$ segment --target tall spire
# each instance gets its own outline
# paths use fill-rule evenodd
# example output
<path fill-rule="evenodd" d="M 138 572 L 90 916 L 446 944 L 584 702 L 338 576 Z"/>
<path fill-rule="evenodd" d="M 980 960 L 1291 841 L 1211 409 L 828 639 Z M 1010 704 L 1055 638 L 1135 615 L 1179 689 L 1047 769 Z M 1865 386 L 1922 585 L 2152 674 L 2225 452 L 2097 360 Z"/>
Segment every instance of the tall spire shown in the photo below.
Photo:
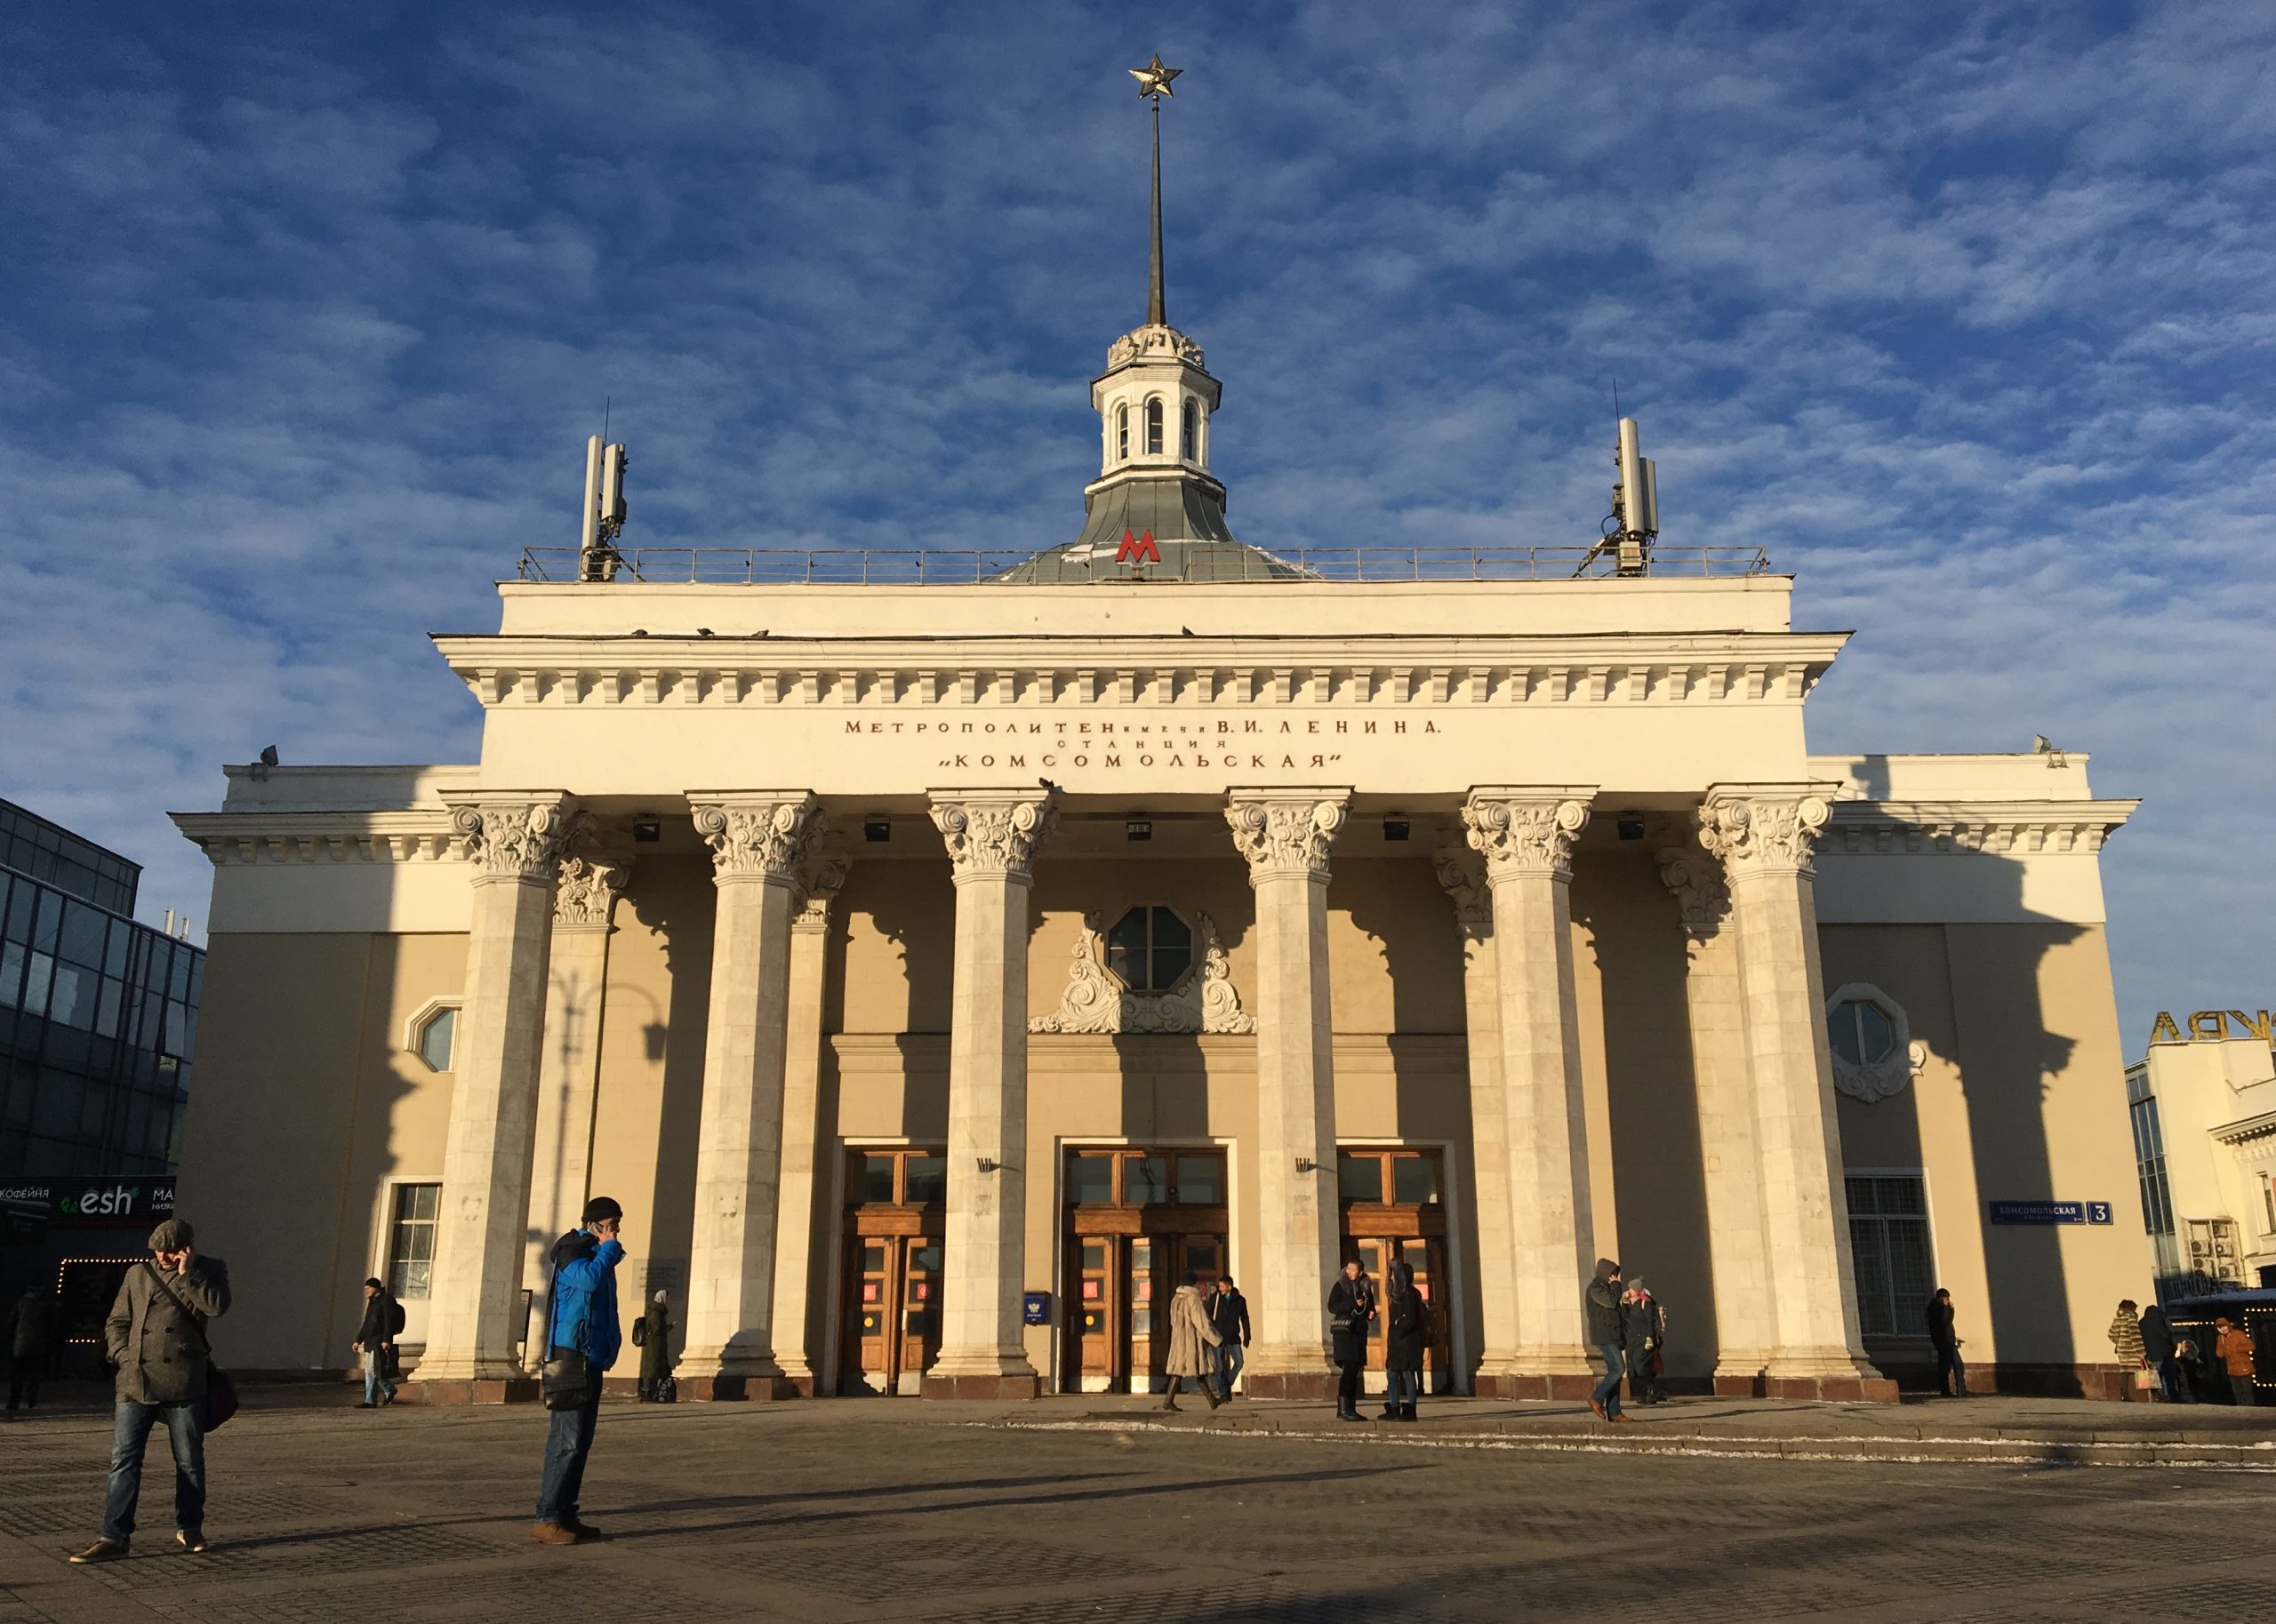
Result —
<path fill-rule="evenodd" d="M 1147 66 L 1128 71 L 1139 81 L 1139 94 L 1152 103 L 1151 229 L 1148 324 L 1155 326 L 1166 325 L 1164 280 L 1159 108 L 1162 99 L 1174 94 L 1170 83 L 1183 71 L 1165 66 L 1158 52 Z"/>

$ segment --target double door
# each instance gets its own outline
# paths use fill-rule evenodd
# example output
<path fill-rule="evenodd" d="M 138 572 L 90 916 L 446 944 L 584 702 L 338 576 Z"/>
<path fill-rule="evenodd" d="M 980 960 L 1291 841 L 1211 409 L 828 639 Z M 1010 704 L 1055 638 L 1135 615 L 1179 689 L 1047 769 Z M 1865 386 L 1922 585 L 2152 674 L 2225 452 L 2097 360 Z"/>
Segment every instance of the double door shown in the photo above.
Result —
<path fill-rule="evenodd" d="M 1381 1373 L 1386 1370 L 1388 1267 L 1392 1261 L 1404 1260 L 1413 1269 L 1415 1288 L 1425 1302 L 1422 1351 L 1425 1392 L 1452 1391 L 1451 1305 L 1442 1286 L 1446 1279 L 1446 1243 L 1440 1236 L 1361 1236 L 1346 1237 L 1342 1252 L 1345 1260 L 1357 1260 L 1374 1289 L 1378 1316 L 1366 1347 L 1369 1391 L 1382 1390 Z"/>
<path fill-rule="evenodd" d="M 923 1374 L 938 1353 L 941 1336 L 940 1305 L 942 1245 L 938 1234 L 856 1234 L 849 1237 L 849 1275 L 845 1300 L 847 1309 L 839 1391 L 850 1395 L 917 1396 Z"/>
<path fill-rule="evenodd" d="M 1194 1272 L 1206 1296 L 1225 1268 L 1225 1237 L 1222 1230 L 1128 1231 L 1102 1228 L 1079 1228 L 1070 1237 L 1065 1388 L 1084 1392 L 1151 1392 L 1165 1388 L 1171 1301 L 1186 1272 Z"/>

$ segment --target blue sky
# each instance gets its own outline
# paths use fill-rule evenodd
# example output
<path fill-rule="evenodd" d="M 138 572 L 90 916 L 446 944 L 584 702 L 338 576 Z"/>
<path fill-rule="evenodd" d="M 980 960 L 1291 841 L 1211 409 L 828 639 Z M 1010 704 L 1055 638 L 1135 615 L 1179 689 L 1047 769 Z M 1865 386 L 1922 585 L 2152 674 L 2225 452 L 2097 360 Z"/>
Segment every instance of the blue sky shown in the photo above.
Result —
<path fill-rule="evenodd" d="M 0 791 L 145 863 L 144 911 L 204 911 L 209 876 L 161 814 L 219 804 L 219 766 L 276 741 L 288 762 L 471 759 L 479 712 L 422 636 L 494 624 L 491 582 L 526 544 L 572 542 L 583 444 L 608 396 L 633 457 L 631 540 L 658 544 L 1038 547 L 1072 538 L 1097 446 L 1086 383 L 1143 308 L 1144 123 L 1126 70 L 1157 50 L 1187 72 L 1166 116 L 1171 319 L 1202 341 L 1227 396 L 1212 450 L 1239 535 L 1265 546 L 1586 540 L 1602 511 L 1612 383 L 1646 426 L 1670 541 L 1760 544 L 1799 579 L 1797 623 L 1861 632 L 1811 705 L 1815 748 L 2023 749 L 2036 732 L 2093 756 L 2096 789 L 2147 800 L 2104 856 L 2123 1021 L 2137 1046 L 2156 1008 L 2276 1005 L 2269 516 L 2276 507 L 2275 12 L 2256 5 L 1828 5 L 420 7 L 351 8 L 103 6 L 12 14 L 0 192 L 11 228 L 0 346 L 0 485 L 9 511 Z"/>

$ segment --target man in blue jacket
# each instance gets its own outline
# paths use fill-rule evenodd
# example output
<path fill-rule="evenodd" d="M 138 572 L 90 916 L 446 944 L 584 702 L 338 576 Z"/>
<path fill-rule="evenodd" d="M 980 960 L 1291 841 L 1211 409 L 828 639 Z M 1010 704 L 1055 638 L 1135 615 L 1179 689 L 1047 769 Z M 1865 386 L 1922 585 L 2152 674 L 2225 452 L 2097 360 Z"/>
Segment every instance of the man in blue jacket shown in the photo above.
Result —
<path fill-rule="evenodd" d="M 552 1412 L 533 1540 L 547 1545 L 568 1545 L 601 1537 L 598 1531 L 578 1518 L 581 1487 L 598 1412 L 602 1375 L 613 1364 L 621 1346 L 614 1270 L 625 1255 L 619 1236 L 622 1214 L 620 1204 L 604 1196 L 589 1199 L 582 1212 L 581 1228 L 559 1238 L 552 1252 L 553 1278 L 549 1298 L 547 1339 L 549 1361 L 572 1349 L 582 1354 L 592 1371 L 591 1391 L 583 1405 Z"/>

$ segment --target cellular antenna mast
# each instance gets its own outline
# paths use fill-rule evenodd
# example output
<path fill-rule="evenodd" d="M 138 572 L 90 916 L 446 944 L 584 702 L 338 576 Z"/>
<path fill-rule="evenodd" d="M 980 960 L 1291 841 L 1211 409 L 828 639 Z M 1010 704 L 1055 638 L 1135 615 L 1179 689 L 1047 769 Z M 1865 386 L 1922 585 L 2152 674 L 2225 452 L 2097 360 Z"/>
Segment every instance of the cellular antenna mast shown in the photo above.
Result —
<path fill-rule="evenodd" d="M 1165 67 L 1158 52 L 1145 67 L 1128 70 L 1137 81 L 1140 96 L 1152 103 L 1151 229 L 1148 324 L 1157 326 L 1166 325 L 1164 285 L 1159 107 L 1163 98 L 1174 95 L 1171 82 L 1184 70 Z"/>
<path fill-rule="evenodd" d="M 589 437 L 580 547 L 580 579 L 588 581 L 613 581 L 622 559 L 615 545 L 628 512 L 624 493 L 624 476 L 627 462 L 625 444 L 606 443 L 605 435 Z"/>

